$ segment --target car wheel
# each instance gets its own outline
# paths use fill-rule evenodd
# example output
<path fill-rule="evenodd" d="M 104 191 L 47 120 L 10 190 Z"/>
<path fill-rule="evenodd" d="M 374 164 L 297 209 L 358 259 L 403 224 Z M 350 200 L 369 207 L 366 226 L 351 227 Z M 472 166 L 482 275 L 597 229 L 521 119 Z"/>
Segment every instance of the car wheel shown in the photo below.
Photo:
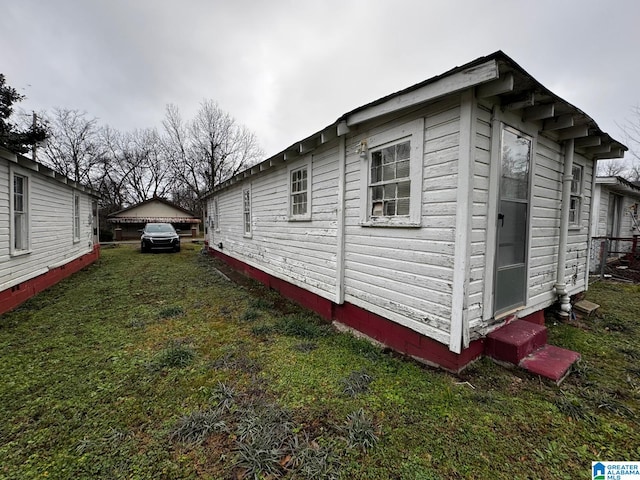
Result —
<path fill-rule="evenodd" d="M 145 245 L 143 241 L 141 244 L 141 253 L 144 253 L 148 251 L 147 247 Z"/>
<path fill-rule="evenodd" d="M 179 244 L 178 246 L 174 247 L 174 251 L 176 252 L 180 252 L 181 248 Z"/>

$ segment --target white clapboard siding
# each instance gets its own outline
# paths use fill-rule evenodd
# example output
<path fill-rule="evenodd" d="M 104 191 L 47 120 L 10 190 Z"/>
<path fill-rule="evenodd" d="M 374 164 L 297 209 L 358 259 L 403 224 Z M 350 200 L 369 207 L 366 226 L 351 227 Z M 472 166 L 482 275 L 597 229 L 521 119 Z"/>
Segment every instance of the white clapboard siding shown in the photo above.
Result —
<path fill-rule="evenodd" d="M 491 110 L 479 104 L 476 109 L 475 155 L 473 173 L 473 187 L 472 224 L 470 240 L 469 277 L 467 287 L 466 307 L 470 333 L 470 338 L 475 338 L 484 326 L 482 321 L 484 309 L 483 301 L 485 284 L 485 266 L 487 251 L 487 233 L 489 194 L 489 182 L 491 155 Z"/>
<path fill-rule="evenodd" d="M 460 116 L 459 97 L 432 105 L 427 109 L 383 125 L 379 125 L 370 131 L 360 132 L 347 140 L 346 188 L 345 195 L 345 300 L 428 335 L 444 343 L 448 342 L 451 319 L 456 204 L 457 196 L 457 161 L 459 153 L 459 128 Z M 421 218 L 422 228 L 364 227 L 360 225 L 362 204 L 367 200 L 360 198 L 361 175 L 367 174 L 356 148 L 360 141 L 383 130 L 389 130 L 422 116 L 425 121 Z"/>
<path fill-rule="evenodd" d="M 213 211 L 214 197 L 218 202 L 219 225 L 208 234 L 213 247 L 223 243 L 222 252 L 279 278 L 307 289 L 325 298 L 334 299 L 336 283 L 337 206 L 337 147 L 322 150 L 293 161 L 284 163 L 247 181 L 220 192 L 208 200 L 208 210 Z M 302 166 L 311 161 L 309 190 L 311 202 L 311 221 L 290 221 L 288 211 L 288 193 L 289 169 Z M 251 186 L 251 204 L 252 231 L 250 239 L 244 236 L 243 200 L 242 191 Z"/>
<path fill-rule="evenodd" d="M 83 191 L 76 191 L 69 185 L 29 169 L 13 166 L 15 172 L 28 177 L 28 195 L 31 248 L 29 253 L 10 256 L 10 204 L 9 193 L 10 163 L 0 158 L 0 191 L 8 192 L 0 197 L 0 291 L 36 277 L 92 251 L 93 247 L 93 229 L 91 221 L 93 198 Z M 80 196 L 80 238 L 74 241 L 73 234 L 73 213 L 74 191 Z"/>

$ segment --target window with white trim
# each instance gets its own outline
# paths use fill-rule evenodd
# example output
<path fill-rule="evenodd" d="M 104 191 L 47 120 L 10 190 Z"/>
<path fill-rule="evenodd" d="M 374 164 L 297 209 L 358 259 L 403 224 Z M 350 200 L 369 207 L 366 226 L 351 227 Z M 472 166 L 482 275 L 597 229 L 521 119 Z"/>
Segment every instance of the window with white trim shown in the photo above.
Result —
<path fill-rule="evenodd" d="M 357 150 L 363 159 L 361 187 L 362 204 L 361 213 L 361 226 L 396 226 L 419 227 L 421 222 L 422 196 L 422 173 L 424 142 L 424 119 L 419 119 L 403 125 L 372 135 L 361 141 Z"/>
<path fill-rule="evenodd" d="M 370 217 L 383 217 L 408 216 L 410 208 L 411 181 L 410 176 L 410 151 L 411 141 L 407 140 L 371 152 L 369 193 L 371 204 Z"/>
<path fill-rule="evenodd" d="M 244 232 L 244 236 L 250 237 L 252 233 L 251 216 L 251 189 L 243 189 L 243 214 Z"/>
<path fill-rule="evenodd" d="M 581 209 L 583 194 L 583 168 L 581 165 L 573 163 L 572 170 L 571 192 L 569 210 L 569 225 L 573 227 L 579 227 L 581 218 Z"/>
<path fill-rule="evenodd" d="M 311 205 L 310 186 L 311 182 L 310 167 L 310 163 L 301 167 L 295 168 L 289 170 L 289 220 L 310 220 L 311 216 Z"/>
<path fill-rule="evenodd" d="M 29 177 L 14 173 L 12 174 L 11 195 L 11 217 L 12 217 L 11 246 L 12 254 L 19 254 L 29 252 L 30 234 L 29 203 Z"/>
<path fill-rule="evenodd" d="M 80 197 L 77 193 L 73 193 L 73 238 L 74 242 L 78 242 L 80 239 Z"/>
<path fill-rule="evenodd" d="M 219 222 L 219 216 L 218 197 L 214 198 L 213 209 L 213 227 L 215 232 L 219 232 L 220 231 Z"/>

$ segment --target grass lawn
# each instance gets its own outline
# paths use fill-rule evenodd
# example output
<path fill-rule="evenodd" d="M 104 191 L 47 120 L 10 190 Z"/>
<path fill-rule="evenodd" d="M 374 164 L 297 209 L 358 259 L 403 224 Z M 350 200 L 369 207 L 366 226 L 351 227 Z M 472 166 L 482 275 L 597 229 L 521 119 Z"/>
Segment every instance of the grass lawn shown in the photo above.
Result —
<path fill-rule="evenodd" d="M 0 318 L 0 479 L 113 479 L 157 479 L 322 478 L 432 480 L 437 479 L 589 479 L 592 460 L 640 461 L 640 433 L 636 412 L 640 411 L 640 286 L 600 283 L 592 284 L 587 298 L 602 305 L 596 317 L 571 324 L 548 322 L 550 343 L 580 351 L 584 357 L 578 369 L 559 388 L 518 370 L 510 371 L 483 358 L 458 376 L 422 366 L 335 331 L 310 314 L 255 283 L 232 284 L 215 270 L 216 261 L 199 253 L 199 246 L 185 244 L 180 254 L 145 254 L 126 246 L 103 250 L 100 261 Z"/>

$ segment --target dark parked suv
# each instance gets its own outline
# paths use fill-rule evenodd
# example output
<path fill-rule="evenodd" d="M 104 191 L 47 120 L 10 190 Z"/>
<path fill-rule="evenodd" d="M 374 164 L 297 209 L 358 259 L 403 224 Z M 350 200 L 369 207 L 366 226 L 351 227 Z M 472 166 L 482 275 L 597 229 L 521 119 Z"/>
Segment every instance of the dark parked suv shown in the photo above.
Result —
<path fill-rule="evenodd" d="M 142 231 L 141 240 L 141 252 L 148 252 L 152 250 L 172 250 L 176 252 L 180 252 L 180 239 L 178 234 L 172 225 L 168 223 L 147 223 Z"/>

